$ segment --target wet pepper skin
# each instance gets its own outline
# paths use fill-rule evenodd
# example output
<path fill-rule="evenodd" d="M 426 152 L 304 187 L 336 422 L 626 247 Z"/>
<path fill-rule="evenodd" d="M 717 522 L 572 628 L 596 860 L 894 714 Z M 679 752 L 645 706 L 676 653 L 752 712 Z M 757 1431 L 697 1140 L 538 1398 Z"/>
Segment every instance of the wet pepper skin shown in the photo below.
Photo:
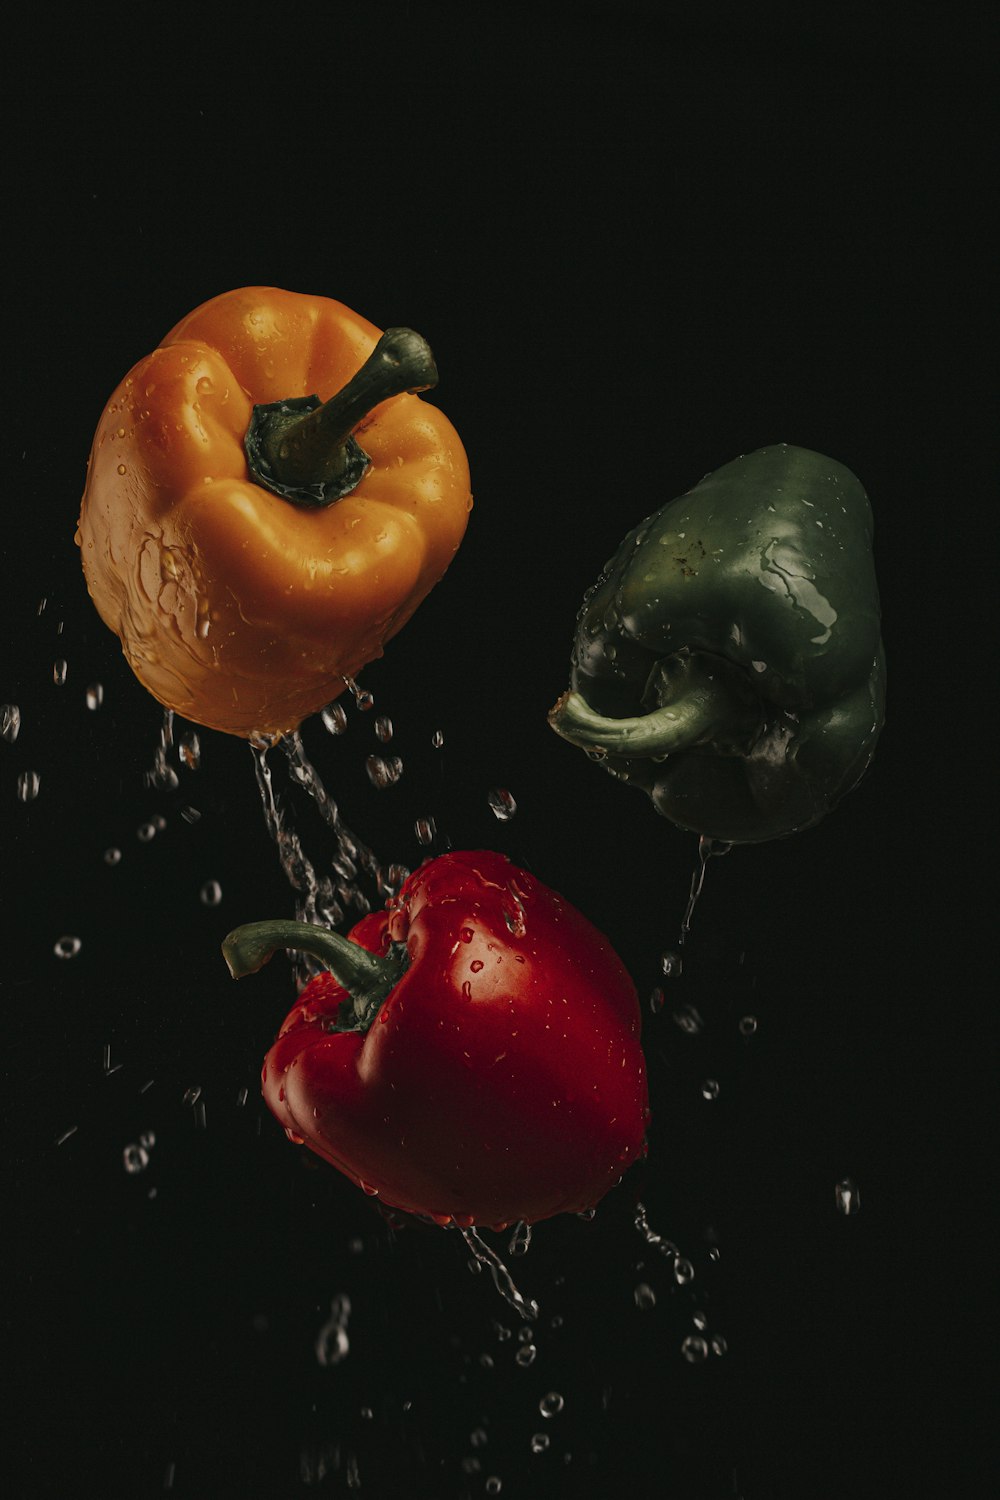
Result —
<path fill-rule="evenodd" d="M 391 944 L 405 944 L 409 967 L 383 1003 L 368 1032 L 331 1032 L 346 992 L 326 973 L 306 985 L 263 1064 L 263 1097 L 294 1142 L 304 1143 L 356 1183 L 389 1205 L 445 1222 L 500 1227 L 594 1207 L 642 1151 L 649 1113 L 638 1004 L 633 983 L 606 939 L 564 899 L 495 852 L 454 852 L 429 862 L 410 877 L 389 910 L 363 918 L 349 936 L 371 952 L 387 953 Z"/>
<path fill-rule="evenodd" d="M 706 476 L 697 486 L 645 519 L 625 539 L 583 601 L 573 647 L 571 687 L 549 715 L 553 728 L 600 759 L 607 772 L 648 792 L 658 812 L 682 827 L 727 842 L 753 842 L 784 836 L 816 823 L 861 779 L 872 757 L 884 718 L 885 666 L 872 547 L 872 510 L 858 478 L 842 464 L 811 451 L 781 443 L 746 455 Z"/>
<path fill-rule="evenodd" d="M 89 591 L 103 620 L 116 632 L 135 675 L 160 702 L 194 722 L 241 736 L 287 733 L 343 690 L 343 676 L 354 676 L 405 623 L 448 566 L 462 539 L 471 502 L 467 455 L 446 416 L 416 395 L 403 393 L 376 406 L 355 432 L 373 463 L 354 491 L 324 509 L 301 509 L 251 480 L 243 445 L 254 406 L 315 394 L 324 400 L 343 388 L 372 352 L 381 331 L 337 301 L 264 287 L 248 287 L 214 297 L 182 320 L 121 382 L 106 406 L 93 441 L 77 536 Z"/>

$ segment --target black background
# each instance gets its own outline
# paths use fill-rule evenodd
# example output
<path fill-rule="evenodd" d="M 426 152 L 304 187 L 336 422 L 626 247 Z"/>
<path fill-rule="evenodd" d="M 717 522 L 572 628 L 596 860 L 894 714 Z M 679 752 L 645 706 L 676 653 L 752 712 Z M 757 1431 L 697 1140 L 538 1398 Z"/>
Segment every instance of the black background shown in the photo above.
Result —
<path fill-rule="evenodd" d="M 8 38 L 5 526 L 3 699 L 21 707 L 20 737 L 2 746 L 6 901 L 5 1044 L 8 1405 L 28 1399 L 5 1456 L 10 1494 L 228 1497 L 361 1492 L 380 1497 L 501 1494 L 771 1499 L 987 1494 L 991 1010 L 982 873 L 992 786 L 995 569 L 986 527 L 994 465 L 986 392 L 988 8 L 741 13 L 618 2 L 559 10 L 517 5 L 285 5 L 256 20 L 237 7 L 90 7 L 56 24 L 40 12 Z M 453 569 L 364 678 L 406 767 L 399 785 L 377 793 L 364 777 L 373 719 L 354 710 L 340 740 L 308 721 L 304 741 L 349 822 L 386 858 L 416 864 L 415 818 L 431 815 L 454 847 L 498 847 L 566 895 L 606 931 L 636 977 L 656 1112 L 647 1160 L 604 1202 L 595 1220 L 543 1223 L 514 1276 L 542 1304 L 533 1366 L 514 1363 L 518 1322 L 451 1233 L 390 1225 L 345 1180 L 291 1148 L 257 1097 L 258 1066 L 293 993 L 285 961 L 236 989 L 217 951 L 229 926 L 291 908 L 242 743 L 205 731 L 201 766 L 172 794 L 146 786 L 161 722 L 86 597 L 73 536 L 89 443 L 104 401 L 127 369 L 188 310 L 218 292 L 254 282 L 334 296 L 376 322 L 424 331 L 442 372 L 436 393 L 469 451 L 476 505 Z M 662 981 L 660 952 L 675 945 L 697 846 L 548 731 L 544 714 L 564 684 L 580 596 L 627 529 L 711 468 L 775 440 L 827 451 L 858 473 L 872 498 L 889 667 L 889 722 L 868 779 L 815 831 L 712 861 L 678 980 Z M 631 1225 L 637 1199 L 696 1268 L 683 1290 Z M 334 1295 L 351 1297 L 348 1357 L 323 1368 L 313 1350 Z M 282 775 L 274 778 L 316 863 L 330 856 L 325 830 Z M 728 1351 L 691 1365 L 680 1354 L 698 1309 Z M 146 1171 L 126 1174 L 122 1150 L 152 1131 Z M 518 813 L 501 823 L 487 805 L 490 788 L 509 788 Z M 835 1183 L 856 1181 L 861 1212 L 837 1213 Z M 36 801 L 15 798 L 23 770 L 41 775 Z M 693 1036 L 672 1017 L 687 1005 L 705 1022 Z M 71 961 L 52 953 L 65 933 L 83 945 Z M 546 1421 L 537 1403 L 550 1390 L 566 1405 Z M 145 844 L 135 830 L 156 815 L 166 826 Z M 218 907 L 198 900 L 205 881 L 221 883 Z"/>

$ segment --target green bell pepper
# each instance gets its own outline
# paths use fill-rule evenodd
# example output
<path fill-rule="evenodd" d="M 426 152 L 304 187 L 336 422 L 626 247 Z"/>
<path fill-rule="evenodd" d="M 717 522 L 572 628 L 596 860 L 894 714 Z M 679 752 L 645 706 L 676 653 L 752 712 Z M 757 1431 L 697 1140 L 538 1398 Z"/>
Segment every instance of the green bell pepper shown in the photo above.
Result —
<path fill-rule="evenodd" d="M 617 778 L 647 791 L 657 811 L 681 827 L 731 844 L 781 837 L 815 824 L 860 780 L 872 758 L 884 717 L 885 665 L 872 546 L 872 513 L 862 485 L 846 467 L 815 452 L 782 444 L 740 456 L 646 519 L 628 535 L 586 596 L 577 620 L 570 687 L 548 715 L 555 732 L 587 751 Z"/>

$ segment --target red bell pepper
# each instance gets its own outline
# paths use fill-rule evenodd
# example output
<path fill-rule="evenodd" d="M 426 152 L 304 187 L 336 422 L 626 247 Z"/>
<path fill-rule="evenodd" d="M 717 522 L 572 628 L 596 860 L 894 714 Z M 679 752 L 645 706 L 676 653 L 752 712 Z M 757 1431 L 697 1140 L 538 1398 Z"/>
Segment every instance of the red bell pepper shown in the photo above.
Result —
<path fill-rule="evenodd" d="M 633 982 L 605 937 L 563 898 L 495 852 L 450 852 L 420 866 L 382 912 L 364 917 L 346 938 L 322 928 L 286 921 L 252 923 L 229 934 L 222 948 L 234 978 L 256 971 L 281 947 L 311 952 L 330 967 L 305 986 L 264 1062 L 263 1098 L 295 1143 L 305 1144 L 384 1204 L 450 1224 L 496 1228 L 594 1207 L 642 1151 L 649 1113 L 637 998 Z"/>

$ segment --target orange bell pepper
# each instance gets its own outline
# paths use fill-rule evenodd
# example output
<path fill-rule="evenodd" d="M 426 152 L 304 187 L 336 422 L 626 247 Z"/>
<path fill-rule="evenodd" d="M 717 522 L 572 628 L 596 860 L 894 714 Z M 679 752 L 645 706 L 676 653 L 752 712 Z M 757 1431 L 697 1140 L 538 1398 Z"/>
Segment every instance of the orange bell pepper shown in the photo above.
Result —
<path fill-rule="evenodd" d="M 189 314 L 121 381 L 104 410 L 94 439 L 76 537 L 90 594 L 142 684 L 164 705 L 196 723 L 241 736 L 280 737 L 331 700 L 408 620 L 449 565 L 463 537 L 472 503 L 467 457 L 455 430 L 441 412 L 415 395 L 438 378 L 426 343 L 407 329 L 380 330 L 335 300 L 252 286 L 219 295 Z"/>

